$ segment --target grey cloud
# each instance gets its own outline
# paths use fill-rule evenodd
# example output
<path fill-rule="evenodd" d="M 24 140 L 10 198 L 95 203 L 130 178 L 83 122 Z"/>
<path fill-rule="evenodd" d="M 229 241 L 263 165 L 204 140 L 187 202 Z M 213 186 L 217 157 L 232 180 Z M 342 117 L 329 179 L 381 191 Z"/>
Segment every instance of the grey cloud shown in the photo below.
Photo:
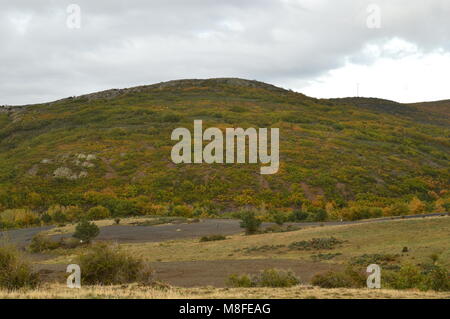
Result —
<path fill-rule="evenodd" d="M 0 53 L 0 104 L 15 104 L 34 103 L 116 87 L 125 87 L 181 78 L 196 78 L 234 76 L 260 80 L 278 84 L 293 79 L 305 81 L 344 64 L 347 59 L 365 64 L 371 64 L 375 58 L 364 54 L 363 47 L 371 43 L 379 43 L 395 37 L 414 43 L 424 52 L 439 49 L 450 50 L 449 16 L 450 2 L 443 0 L 355 1 L 347 0 L 264 0 L 250 1 L 168 0 L 136 1 L 105 0 L 101 1 L 73 0 L 82 8 L 82 29 L 71 30 L 66 27 L 66 8 L 71 2 L 51 0 L 1 1 L 0 3 L 0 39 L 2 46 Z M 374 30 L 366 27 L 367 5 L 374 2 L 382 9 L 382 28 Z"/>

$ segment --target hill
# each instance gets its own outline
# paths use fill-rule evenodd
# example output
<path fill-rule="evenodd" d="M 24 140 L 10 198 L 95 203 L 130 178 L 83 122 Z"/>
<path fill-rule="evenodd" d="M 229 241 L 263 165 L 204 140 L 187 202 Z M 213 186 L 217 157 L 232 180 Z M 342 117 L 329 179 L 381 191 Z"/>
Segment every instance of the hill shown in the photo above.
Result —
<path fill-rule="evenodd" d="M 180 80 L 126 89 L 115 89 L 42 104 L 3 108 L 0 112 L 0 210 L 23 209 L 3 214 L 2 223 L 33 223 L 55 204 L 83 209 L 98 205 L 107 207 L 114 216 L 137 214 L 204 215 L 222 214 L 243 207 L 257 207 L 276 208 L 286 212 L 301 208 L 307 215 L 297 214 L 299 218 L 325 218 L 321 212 L 326 211 L 329 218 L 353 219 L 392 214 L 444 210 L 449 201 L 450 161 L 450 124 L 448 102 L 437 102 L 406 105 L 384 100 L 355 98 L 326 100 L 313 98 L 257 81 L 227 78 L 203 80 Z M 259 175 L 260 164 L 173 164 L 169 153 L 175 142 L 170 139 L 172 129 L 179 127 L 192 128 L 195 119 L 202 119 L 205 127 L 230 127 L 275 127 L 280 129 L 280 171 L 273 175 Z M 17 215 L 26 216 L 18 221 Z"/>

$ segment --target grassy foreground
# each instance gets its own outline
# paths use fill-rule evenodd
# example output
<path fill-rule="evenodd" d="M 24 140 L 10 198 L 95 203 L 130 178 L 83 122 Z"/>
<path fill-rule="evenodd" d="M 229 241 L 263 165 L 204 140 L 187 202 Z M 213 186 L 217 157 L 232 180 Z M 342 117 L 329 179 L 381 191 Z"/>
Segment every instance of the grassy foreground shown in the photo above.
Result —
<path fill-rule="evenodd" d="M 393 290 L 346 289 L 342 288 L 334 289 L 325 289 L 308 286 L 299 286 L 291 288 L 213 288 L 209 287 L 201 288 L 174 288 L 160 289 L 136 285 L 104 286 L 86 286 L 79 289 L 70 289 L 63 285 L 53 284 L 47 284 L 36 290 L 10 292 L 4 291 L 0 291 L 0 298 L 4 299 L 9 298 L 29 299 L 30 298 L 37 299 L 41 298 L 48 299 L 67 298 L 84 299 L 125 299 L 129 298 L 136 299 L 169 299 L 224 298 L 255 299 L 271 298 L 294 299 L 399 299 L 414 299 L 418 298 L 423 299 L 450 299 L 450 293 L 429 292 L 425 292 L 414 290 L 403 291 Z"/>

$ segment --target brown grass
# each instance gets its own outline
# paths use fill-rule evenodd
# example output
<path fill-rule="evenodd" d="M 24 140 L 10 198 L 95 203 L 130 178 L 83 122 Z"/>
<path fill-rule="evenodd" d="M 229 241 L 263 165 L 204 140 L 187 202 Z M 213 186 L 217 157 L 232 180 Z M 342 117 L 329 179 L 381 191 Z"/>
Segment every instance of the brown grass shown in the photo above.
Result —
<path fill-rule="evenodd" d="M 262 299 L 280 298 L 285 299 L 389 299 L 450 299 L 450 293 L 424 292 L 416 290 L 399 291 L 391 290 L 347 289 L 324 289 L 308 286 L 298 286 L 290 288 L 213 288 L 209 287 L 201 288 L 155 288 L 136 285 L 137 284 L 105 287 L 99 286 L 86 286 L 79 289 L 71 289 L 59 284 L 47 284 L 36 290 L 20 291 L 12 292 L 0 291 L 0 298 L 5 299 L 9 298 L 28 299 L 91 299 L 95 298 L 106 299 L 194 299 L 198 298 L 215 299 L 219 298 Z"/>

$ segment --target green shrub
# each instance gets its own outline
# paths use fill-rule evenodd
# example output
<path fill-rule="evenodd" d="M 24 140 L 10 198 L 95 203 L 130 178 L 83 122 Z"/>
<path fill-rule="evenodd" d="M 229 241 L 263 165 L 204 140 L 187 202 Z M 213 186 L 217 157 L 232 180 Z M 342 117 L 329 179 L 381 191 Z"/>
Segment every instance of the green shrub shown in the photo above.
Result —
<path fill-rule="evenodd" d="M 439 254 L 432 254 L 430 257 L 430 261 L 416 266 L 417 265 L 406 264 L 401 267 L 399 271 L 393 272 L 388 272 L 385 277 L 388 286 L 395 289 L 411 289 L 415 288 L 423 290 L 446 291 L 450 291 L 450 273 L 447 268 L 439 264 Z"/>
<path fill-rule="evenodd" d="M 80 246 L 80 241 L 74 238 L 62 238 L 58 241 L 54 241 L 49 237 L 41 234 L 37 234 L 37 235 L 33 237 L 30 244 L 28 248 L 30 252 L 35 253 L 58 249 L 59 248 L 72 249 Z"/>
<path fill-rule="evenodd" d="M 297 285 L 301 282 L 299 280 L 292 272 L 288 271 L 273 269 L 268 269 L 263 271 L 257 276 L 254 279 L 256 286 L 265 287 L 289 287 Z"/>
<path fill-rule="evenodd" d="M 227 285 L 231 287 L 245 287 L 243 288 L 253 287 L 252 279 L 247 275 L 241 275 L 233 274 L 229 276 L 227 281 Z"/>
<path fill-rule="evenodd" d="M 365 287 L 366 283 L 366 276 L 360 272 L 351 267 L 347 267 L 344 271 L 329 271 L 323 274 L 315 274 L 311 280 L 311 284 L 323 288 L 360 288 Z"/>
<path fill-rule="evenodd" d="M 297 285 L 301 282 L 291 271 L 280 270 L 274 269 L 267 269 L 262 271 L 258 274 L 253 276 L 232 274 L 228 279 L 227 284 L 232 287 L 271 287 L 275 288 L 280 287 L 289 287 Z"/>
<path fill-rule="evenodd" d="M 15 247 L 11 246 L 0 246 L 0 288 L 8 290 L 14 290 L 24 288 L 36 288 L 40 282 L 39 275 L 33 271 L 30 263 L 23 259 L 23 257 Z"/>
<path fill-rule="evenodd" d="M 205 236 L 201 237 L 200 242 L 217 241 L 221 240 L 225 240 L 227 239 L 226 236 L 220 235 L 208 235 L 210 236 Z"/>
<path fill-rule="evenodd" d="M 240 215 L 241 220 L 240 227 L 245 229 L 247 235 L 248 234 L 254 234 L 258 232 L 261 224 L 261 220 L 259 220 L 256 216 L 254 212 L 250 211 L 245 211 L 240 214 Z"/>
<path fill-rule="evenodd" d="M 29 251 L 35 253 L 41 252 L 49 250 L 53 250 L 58 248 L 60 247 L 60 243 L 56 241 L 52 241 L 49 237 L 41 234 L 38 234 L 33 237 L 29 246 Z"/>
<path fill-rule="evenodd" d="M 322 288 L 348 288 L 353 287 L 353 282 L 342 272 L 336 272 L 330 271 L 323 274 L 315 274 L 311 280 L 311 285 L 318 286 Z"/>
<path fill-rule="evenodd" d="M 119 246 L 114 246 L 103 243 L 99 243 L 90 247 L 83 255 L 79 256 L 77 261 L 82 270 L 82 280 L 84 284 L 99 285 L 109 285 L 129 283 L 133 282 L 150 283 L 152 272 L 146 265 L 142 259 L 132 255 L 125 251 L 122 251 Z"/>
<path fill-rule="evenodd" d="M 421 272 L 420 268 L 414 265 L 410 264 L 402 265 L 399 271 L 388 274 L 384 276 L 389 287 L 396 289 L 409 289 L 416 288 L 420 287 L 425 278 Z"/>
<path fill-rule="evenodd" d="M 444 291 L 450 291 L 450 272 L 444 267 L 439 265 L 435 265 L 432 269 L 425 274 L 422 285 L 421 289 L 425 290 Z"/>
<path fill-rule="evenodd" d="M 100 231 L 97 225 L 87 220 L 82 220 L 81 222 L 77 224 L 73 237 L 88 243 L 99 234 Z"/>
<path fill-rule="evenodd" d="M 111 215 L 110 211 L 108 208 L 101 206 L 97 206 L 89 209 L 87 213 L 87 216 L 89 220 L 97 220 L 109 218 Z"/>

